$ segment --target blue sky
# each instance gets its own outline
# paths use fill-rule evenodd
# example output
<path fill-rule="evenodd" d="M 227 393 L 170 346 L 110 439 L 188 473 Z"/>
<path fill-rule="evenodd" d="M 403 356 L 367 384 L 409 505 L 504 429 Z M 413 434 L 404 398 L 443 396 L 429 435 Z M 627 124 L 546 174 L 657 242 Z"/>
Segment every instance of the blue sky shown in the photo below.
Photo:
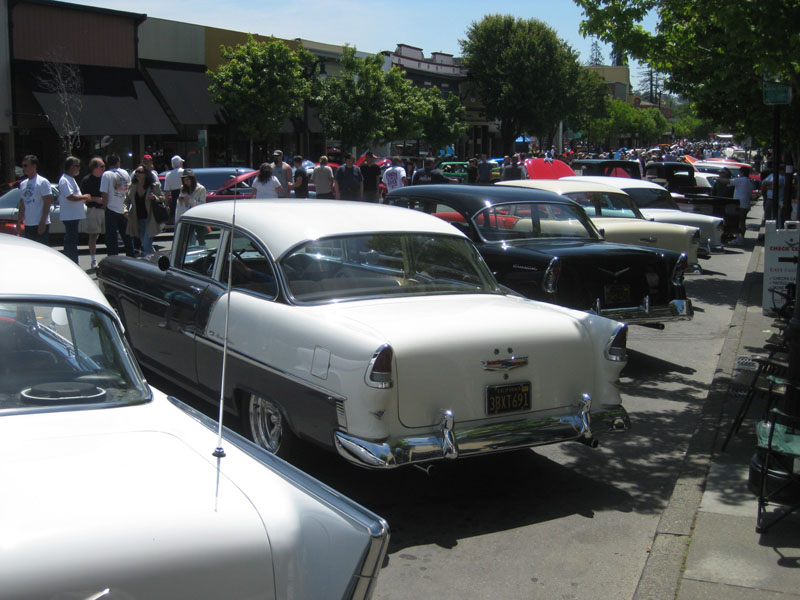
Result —
<path fill-rule="evenodd" d="M 583 63 L 589 60 L 592 39 L 582 37 L 578 30 L 583 13 L 572 0 L 543 0 L 509 1 L 502 4 L 476 0 L 376 2 L 372 0 L 202 0 L 165 2 L 161 0 L 107 0 L 79 1 L 75 3 L 146 14 L 153 17 L 219 27 L 288 39 L 301 38 L 338 45 L 350 44 L 359 50 L 372 53 L 384 50 L 394 50 L 398 42 L 422 48 L 426 56 L 437 51 L 460 55 L 459 42 L 472 22 L 481 20 L 485 14 L 510 14 L 524 19 L 535 18 L 546 23 L 579 54 Z M 610 48 L 602 44 L 604 59 L 609 60 Z M 632 79 L 636 79 L 636 70 L 632 71 Z"/>

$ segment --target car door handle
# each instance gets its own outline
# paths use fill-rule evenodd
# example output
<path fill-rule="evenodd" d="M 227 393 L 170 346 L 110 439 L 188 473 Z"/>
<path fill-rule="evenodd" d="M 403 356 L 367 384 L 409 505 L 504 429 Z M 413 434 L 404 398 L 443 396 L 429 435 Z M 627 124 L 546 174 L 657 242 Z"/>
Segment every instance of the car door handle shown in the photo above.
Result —
<path fill-rule="evenodd" d="M 650 236 L 651 237 L 644 238 L 640 238 L 639 241 L 649 243 L 653 243 L 657 241 L 657 238 Z"/>

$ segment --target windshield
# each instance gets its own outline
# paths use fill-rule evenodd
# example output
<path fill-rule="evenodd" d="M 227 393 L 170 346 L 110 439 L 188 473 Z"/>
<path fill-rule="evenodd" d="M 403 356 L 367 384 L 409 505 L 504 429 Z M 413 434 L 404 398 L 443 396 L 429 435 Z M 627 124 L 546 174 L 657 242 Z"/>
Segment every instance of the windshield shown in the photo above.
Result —
<path fill-rule="evenodd" d="M 584 209 L 589 217 L 638 218 L 644 218 L 627 195 L 620 193 L 600 191 L 588 191 L 586 192 L 571 192 L 564 195 L 580 204 Z"/>
<path fill-rule="evenodd" d="M 488 207 L 475 214 L 472 219 L 481 236 L 488 241 L 505 241 L 539 239 L 599 239 L 599 235 L 581 208 L 564 203 L 552 204 L 540 202 L 517 202 L 499 204 Z"/>
<path fill-rule="evenodd" d="M 280 264 L 292 296 L 299 302 L 324 302 L 409 295 L 500 293 L 496 282 L 475 248 L 468 240 L 460 237 L 428 233 L 383 233 L 328 238 L 305 243 L 283 258 Z"/>
<path fill-rule="evenodd" d="M 659 208 L 681 210 L 672 197 L 669 191 L 665 189 L 631 188 L 624 191 L 633 199 L 638 208 L 642 209 L 651 208 Z"/>
<path fill-rule="evenodd" d="M 135 403 L 149 400 L 150 393 L 110 317 L 98 310 L 82 306 L 36 302 L 0 303 L 0 415 L 7 411 L 39 410 L 43 407 L 101 405 L 112 403 Z"/>

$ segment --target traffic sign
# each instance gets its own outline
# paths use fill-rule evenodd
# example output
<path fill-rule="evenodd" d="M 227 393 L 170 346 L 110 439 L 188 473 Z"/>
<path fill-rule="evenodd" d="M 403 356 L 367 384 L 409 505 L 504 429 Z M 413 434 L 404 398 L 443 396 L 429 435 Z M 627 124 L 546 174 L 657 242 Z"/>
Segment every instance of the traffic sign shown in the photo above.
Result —
<path fill-rule="evenodd" d="M 765 105 L 786 105 L 791 104 L 792 98 L 792 89 L 790 85 L 786 84 L 767 82 L 763 82 L 763 101 Z"/>

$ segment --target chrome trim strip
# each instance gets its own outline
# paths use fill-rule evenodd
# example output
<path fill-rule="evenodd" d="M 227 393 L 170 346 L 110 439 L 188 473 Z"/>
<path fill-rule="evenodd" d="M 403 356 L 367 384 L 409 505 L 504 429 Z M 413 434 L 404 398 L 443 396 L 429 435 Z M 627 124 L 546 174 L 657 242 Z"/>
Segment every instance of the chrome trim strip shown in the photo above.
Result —
<path fill-rule="evenodd" d="M 629 429 L 630 419 L 625 409 L 620 405 L 600 407 L 590 413 L 587 406 L 587 398 L 585 394 L 575 406 L 544 418 L 539 414 L 534 414 L 528 419 L 459 429 L 455 423 L 447 434 L 452 439 L 445 439 L 444 427 L 423 435 L 396 438 L 380 441 L 365 440 L 340 432 L 335 432 L 334 439 L 337 450 L 342 457 L 359 466 L 378 469 L 386 469 L 447 458 L 449 443 L 454 440 L 459 458 L 573 440 L 590 439 L 593 434 L 590 424 L 594 423 L 594 430 L 621 431 Z"/>
<path fill-rule="evenodd" d="M 229 346 L 228 350 L 229 356 L 233 356 L 253 366 L 267 370 L 272 373 L 288 379 L 293 382 L 304 386 L 326 395 L 330 397 L 332 401 L 345 402 L 347 398 L 338 393 L 317 384 L 311 381 L 300 377 L 279 368 L 271 366 L 252 357 L 242 353 L 234 349 Z M 222 353 L 222 344 L 198 334 L 195 338 L 197 343 L 201 343 L 207 346 L 217 349 Z"/>
<path fill-rule="evenodd" d="M 142 292 L 142 290 L 125 285 L 113 280 L 105 279 L 99 279 L 103 284 L 114 288 L 133 293 L 141 298 L 145 298 L 150 301 L 153 301 L 163 306 L 169 307 L 170 303 L 161 298 Z"/>
<path fill-rule="evenodd" d="M 674 299 L 666 306 L 654 307 L 645 303 L 639 307 L 604 309 L 597 310 L 597 305 L 587 312 L 601 316 L 625 322 L 630 324 L 647 323 L 655 323 L 667 321 L 689 320 L 693 318 L 693 307 L 690 299 Z"/>

